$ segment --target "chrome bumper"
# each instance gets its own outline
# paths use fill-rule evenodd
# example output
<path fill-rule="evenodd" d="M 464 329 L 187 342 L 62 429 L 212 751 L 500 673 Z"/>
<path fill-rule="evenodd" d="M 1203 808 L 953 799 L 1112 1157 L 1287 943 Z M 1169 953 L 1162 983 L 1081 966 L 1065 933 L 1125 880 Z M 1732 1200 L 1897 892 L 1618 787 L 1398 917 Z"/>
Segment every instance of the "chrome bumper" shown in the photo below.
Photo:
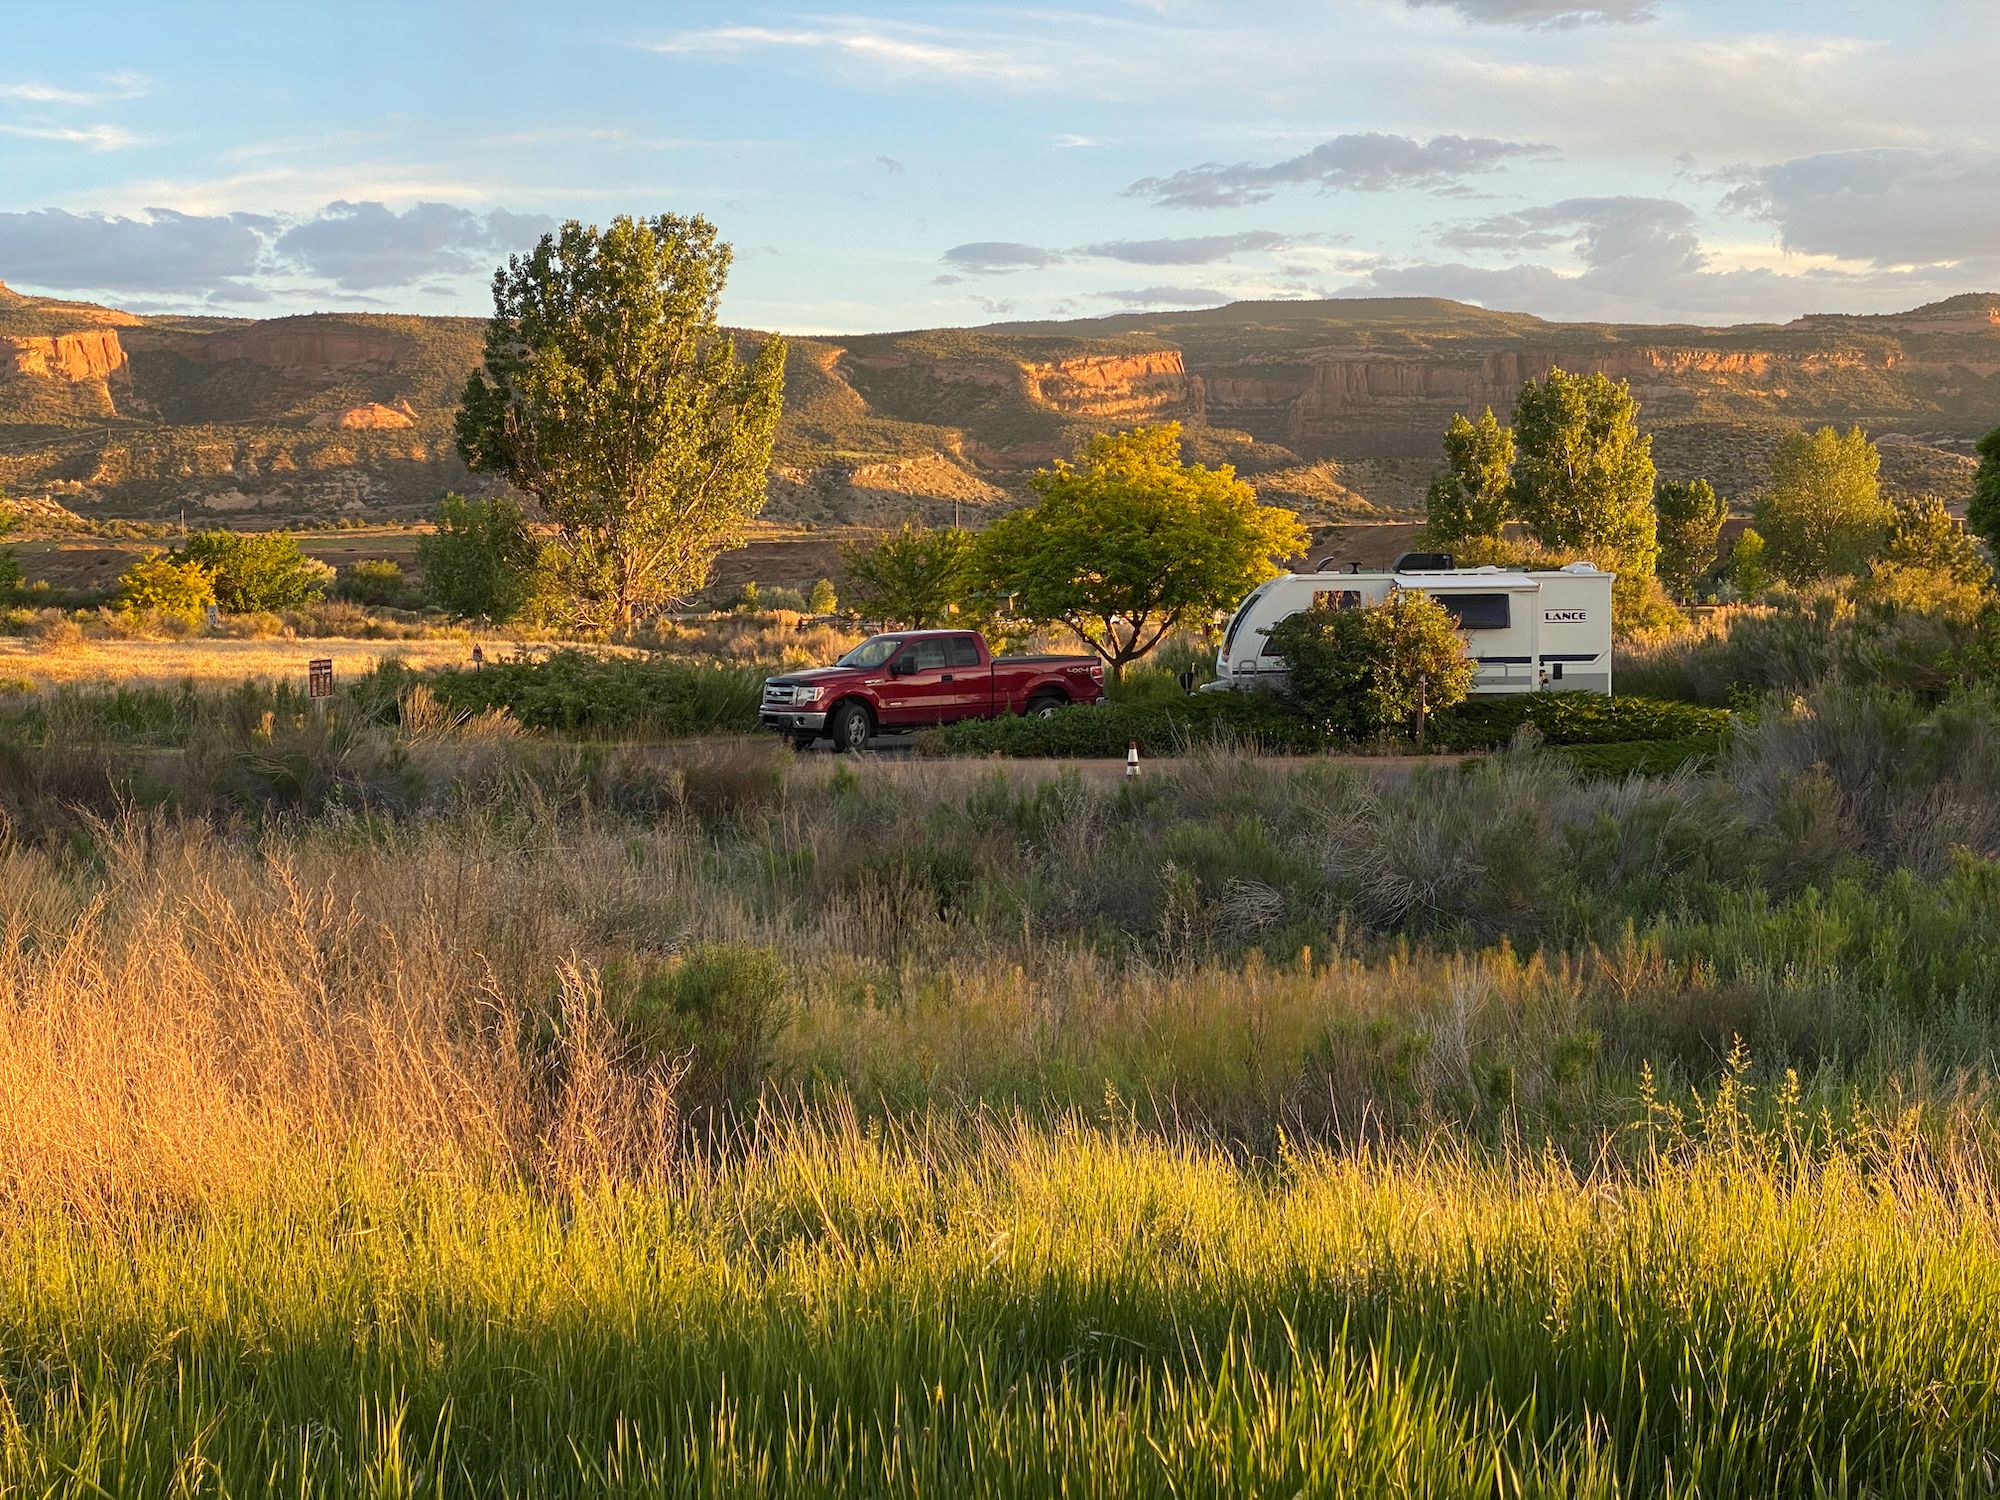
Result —
<path fill-rule="evenodd" d="M 823 730 L 827 716 L 825 712 L 813 712 L 765 709 L 760 712 L 760 724 L 765 729 L 788 733 L 804 730 Z"/>

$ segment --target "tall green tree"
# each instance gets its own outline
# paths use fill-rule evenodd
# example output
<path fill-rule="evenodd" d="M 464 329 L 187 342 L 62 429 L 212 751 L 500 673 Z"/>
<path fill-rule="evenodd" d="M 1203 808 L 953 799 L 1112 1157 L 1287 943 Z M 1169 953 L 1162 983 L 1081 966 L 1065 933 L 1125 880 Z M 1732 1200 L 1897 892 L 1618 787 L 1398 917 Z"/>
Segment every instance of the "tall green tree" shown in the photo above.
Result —
<path fill-rule="evenodd" d="M 944 625 L 973 592 L 973 534 L 955 529 L 937 529 L 906 524 L 897 532 L 881 537 L 873 543 L 847 546 L 842 554 L 848 580 L 848 605 L 864 617 L 910 628 L 928 628 Z"/>
<path fill-rule="evenodd" d="M 200 620 L 208 606 L 217 603 L 213 580 L 206 566 L 195 560 L 177 560 L 157 548 L 132 562 L 118 577 L 116 599 L 122 608 L 154 612 L 192 621 Z"/>
<path fill-rule="evenodd" d="M 716 555 L 741 543 L 747 523 L 763 505 L 765 477 L 782 401 L 784 341 L 767 337 L 747 364 L 718 322 L 718 306 L 733 254 L 706 219 L 664 215 L 650 220 L 619 216 L 602 230 L 572 221 L 496 272 L 482 369 L 467 381 L 457 421 L 458 449 L 470 468 L 500 474 L 536 500 L 559 534 L 553 557 L 581 624 L 629 627 L 640 613 L 687 598 L 706 583 Z"/>
<path fill-rule="evenodd" d="M 1454 416 L 1443 437 L 1447 468 L 1431 482 L 1427 495 L 1424 540 L 1434 547 L 1451 548 L 1471 540 L 1498 538 L 1508 515 L 1515 447 L 1514 432 L 1499 423 L 1489 406 L 1475 422 L 1461 413 Z"/>
<path fill-rule="evenodd" d="M 1742 598 L 1751 599 L 1760 595 L 1772 585 L 1772 576 L 1767 559 L 1768 548 L 1765 540 L 1755 528 L 1746 527 L 1738 536 L 1732 549 L 1728 570 L 1729 581 Z"/>
<path fill-rule="evenodd" d="M 335 573 L 329 565 L 304 555 L 295 537 L 285 532 L 245 533 L 214 529 L 194 535 L 174 557 L 174 562 L 197 562 L 211 577 L 216 604 L 227 614 L 296 609 L 323 596 Z"/>
<path fill-rule="evenodd" d="M 1544 380 L 1527 382 L 1518 396 L 1512 422 L 1517 451 L 1511 493 L 1511 511 L 1546 548 L 1581 552 L 1600 565 L 1639 581 L 1654 575 L 1658 548 L 1651 439 L 1638 429 L 1639 407 L 1626 382 L 1614 382 L 1601 373 L 1574 375 L 1557 368 Z"/>
<path fill-rule="evenodd" d="M 979 537 L 977 577 L 996 594 L 1012 596 L 1020 613 L 1036 621 L 1061 624 L 1104 660 L 1114 680 L 1176 628 L 1207 623 L 1307 546 L 1307 533 L 1292 511 L 1258 504 L 1253 490 L 1226 465 L 1213 469 L 1181 461 L 1178 423 L 1094 437 L 1073 463 L 1060 461 L 1029 481 L 1038 503 L 998 519 Z"/>
<path fill-rule="evenodd" d="M 1996 561 L 2000 563 L 2000 428 L 1995 428 L 1984 436 L 1975 447 L 1981 461 L 1975 474 L 1967 518 L 1967 528 L 1983 540 Z"/>
<path fill-rule="evenodd" d="M 1728 508 L 1705 479 L 1661 484 L 1656 497 L 1658 552 L 1657 570 L 1660 580 L 1674 598 L 1683 602 L 1692 597 L 1701 580 L 1715 570 L 1720 536 Z"/>
<path fill-rule="evenodd" d="M 1892 510 L 1879 491 L 1880 451 L 1857 425 L 1842 433 L 1829 425 L 1812 433 L 1788 432 L 1780 441 L 1771 461 L 1768 487 L 1755 507 L 1755 524 L 1767 543 L 1771 569 L 1782 580 L 1795 584 L 1860 573 L 1883 546 Z"/>
<path fill-rule="evenodd" d="M 450 493 L 441 500 L 433 533 L 419 539 L 416 552 L 426 591 L 435 602 L 456 616 L 502 623 L 517 617 L 533 595 L 539 548 L 520 506 L 505 498 L 474 500 Z"/>

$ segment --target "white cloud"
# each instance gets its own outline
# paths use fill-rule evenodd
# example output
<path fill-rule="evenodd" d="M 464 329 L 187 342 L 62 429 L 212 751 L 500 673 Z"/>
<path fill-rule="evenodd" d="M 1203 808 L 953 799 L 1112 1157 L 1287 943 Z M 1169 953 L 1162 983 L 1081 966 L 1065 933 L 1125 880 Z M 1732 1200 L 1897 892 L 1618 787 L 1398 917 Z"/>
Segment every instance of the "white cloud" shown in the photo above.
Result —
<path fill-rule="evenodd" d="M 109 102 L 141 97 L 150 91 L 149 81 L 139 74 L 128 72 L 115 72 L 102 76 L 101 86 L 94 88 L 79 88 L 53 84 L 39 80 L 0 82 L 0 99 L 33 104 L 81 107 L 94 107 Z"/>
<path fill-rule="evenodd" d="M 555 228 L 553 220 L 494 209 L 484 214 L 442 202 L 421 202 L 398 214 L 379 202 L 336 202 L 280 234 L 273 245 L 278 257 L 347 291 L 406 286 L 438 276 L 488 274 L 506 254 L 526 252 L 542 234 Z"/>
<path fill-rule="evenodd" d="M 1968 146 L 1944 150 L 1889 148 L 1822 153 L 1762 167 L 1734 169 L 1724 175 L 1739 183 L 1725 201 L 1728 207 L 1760 216 L 1777 226 L 1785 250 L 1865 261 L 1879 267 L 1949 263 L 2000 252 L 2000 149 Z"/>
<path fill-rule="evenodd" d="M 94 151 L 111 151 L 146 144 L 146 138 L 121 126 L 104 123 L 77 127 L 42 124 L 0 123 L 0 134 L 23 138 L 82 145 Z"/>
<path fill-rule="evenodd" d="M 897 80 L 978 81 L 1024 86 L 1047 84 L 1052 77 L 1049 64 L 1022 55 L 1017 45 L 997 38 L 961 38 L 927 27 L 897 26 L 879 22 L 843 21 L 790 28 L 743 25 L 722 26 L 687 32 L 646 46 L 648 50 L 667 55 L 735 55 L 757 51 L 788 50 L 826 53 L 878 75 Z"/>
<path fill-rule="evenodd" d="M 1477 23 L 1559 29 L 1613 23 L 1636 23 L 1654 20 L 1657 14 L 1656 0 L 1557 0 L 1405 0 L 1416 8 L 1448 8 Z"/>

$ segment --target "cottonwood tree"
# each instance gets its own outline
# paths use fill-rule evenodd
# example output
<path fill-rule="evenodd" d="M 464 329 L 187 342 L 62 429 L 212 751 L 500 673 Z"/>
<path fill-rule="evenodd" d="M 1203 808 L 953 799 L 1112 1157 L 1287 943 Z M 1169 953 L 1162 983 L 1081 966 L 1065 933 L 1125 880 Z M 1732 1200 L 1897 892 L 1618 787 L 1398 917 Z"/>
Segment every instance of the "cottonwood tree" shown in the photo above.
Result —
<path fill-rule="evenodd" d="M 1858 426 L 1841 433 L 1829 425 L 1812 433 L 1788 432 L 1780 441 L 1771 461 L 1769 485 L 1755 507 L 1755 521 L 1768 546 L 1771 570 L 1781 579 L 1794 584 L 1860 573 L 1882 548 L 1892 512 L 1879 490 L 1880 451 Z"/>
<path fill-rule="evenodd" d="M 930 628 L 944 624 L 968 598 L 973 586 L 971 566 L 974 549 L 972 534 L 954 529 L 937 529 L 905 523 L 900 530 L 870 543 L 845 546 L 842 555 L 848 581 L 848 606 L 863 617 L 910 628 Z"/>
<path fill-rule="evenodd" d="M 1674 599 L 1685 601 L 1693 595 L 1701 580 L 1715 569 L 1721 531 L 1728 508 L 1705 479 L 1661 484 L 1656 499 L 1658 551 L 1657 574 Z"/>
<path fill-rule="evenodd" d="M 1011 596 L 1020 615 L 1039 622 L 1061 624 L 1104 660 L 1114 680 L 1176 628 L 1207 623 L 1307 546 L 1307 533 L 1292 511 L 1259 505 L 1253 490 L 1226 465 L 1215 469 L 1180 461 L 1180 427 L 1172 423 L 1095 437 L 1072 462 L 1059 461 L 1029 480 L 1038 503 L 998 519 L 980 536 L 975 572 L 993 594 Z"/>
<path fill-rule="evenodd" d="M 763 506 L 764 482 L 782 402 L 784 341 L 767 337 L 746 364 L 716 317 L 732 254 L 706 219 L 664 215 L 650 220 L 619 216 L 602 230 L 571 221 L 496 273 L 482 369 L 467 381 L 457 421 L 458 451 L 473 470 L 500 474 L 536 500 L 558 534 L 552 557 L 581 624 L 629 627 L 641 613 L 686 598 L 706 584 L 716 555 L 742 542 L 747 522 Z"/>
<path fill-rule="evenodd" d="M 335 573 L 330 565 L 304 555 L 293 535 L 285 532 L 242 533 L 216 529 L 194 535 L 174 557 L 175 562 L 197 562 L 211 577 L 215 602 L 225 613 L 244 613 L 298 608 L 323 596 Z"/>
<path fill-rule="evenodd" d="M 1498 538 L 1508 517 L 1515 448 L 1514 432 L 1498 422 L 1489 406 L 1476 421 L 1459 414 L 1454 416 L 1443 437 L 1447 470 L 1433 479 L 1427 493 L 1424 541 L 1438 548 L 1458 547 L 1472 540 Z"/>
<path fill-rule="evenodd" d="M 1654 575 L 1658 550 L 1651 438 L 1638 432 L 1638 405 L 1625 381 L 1614 382 L 1601 373 L 1574 375 L 1557 368 L 1544 380 L 1526 382 L 1517 399 L 1512 426 L 1517 452 L 1511 487 L 1511 511 L 1546 548 L 1583 553 L 1597 564 L 1639 581 Z"/>
<path fill-rule="evenodd" d="M 201 562 L 177 559 L 157 548 L 128 565 L 117 579 L 116 600 L 121 609 L 151 612 L 189 621 L 200 620 L 208 606 L 217 603 L 213 577 Z"/>

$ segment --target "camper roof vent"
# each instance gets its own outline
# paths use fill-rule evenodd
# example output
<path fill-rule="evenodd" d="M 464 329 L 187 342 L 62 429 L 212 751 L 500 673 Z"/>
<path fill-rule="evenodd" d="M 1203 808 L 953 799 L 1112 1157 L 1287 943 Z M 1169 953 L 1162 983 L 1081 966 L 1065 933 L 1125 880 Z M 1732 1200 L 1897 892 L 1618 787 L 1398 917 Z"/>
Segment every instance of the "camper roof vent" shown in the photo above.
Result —
<path fill-rule="evenodd" d="M 1453 571 L 1455 564 L 1453 556 L 1449 553 L 1435 552 L 1409 552 L 1398 557 L 1391 568 L 1395 572 L 1434 572 Z"/>

